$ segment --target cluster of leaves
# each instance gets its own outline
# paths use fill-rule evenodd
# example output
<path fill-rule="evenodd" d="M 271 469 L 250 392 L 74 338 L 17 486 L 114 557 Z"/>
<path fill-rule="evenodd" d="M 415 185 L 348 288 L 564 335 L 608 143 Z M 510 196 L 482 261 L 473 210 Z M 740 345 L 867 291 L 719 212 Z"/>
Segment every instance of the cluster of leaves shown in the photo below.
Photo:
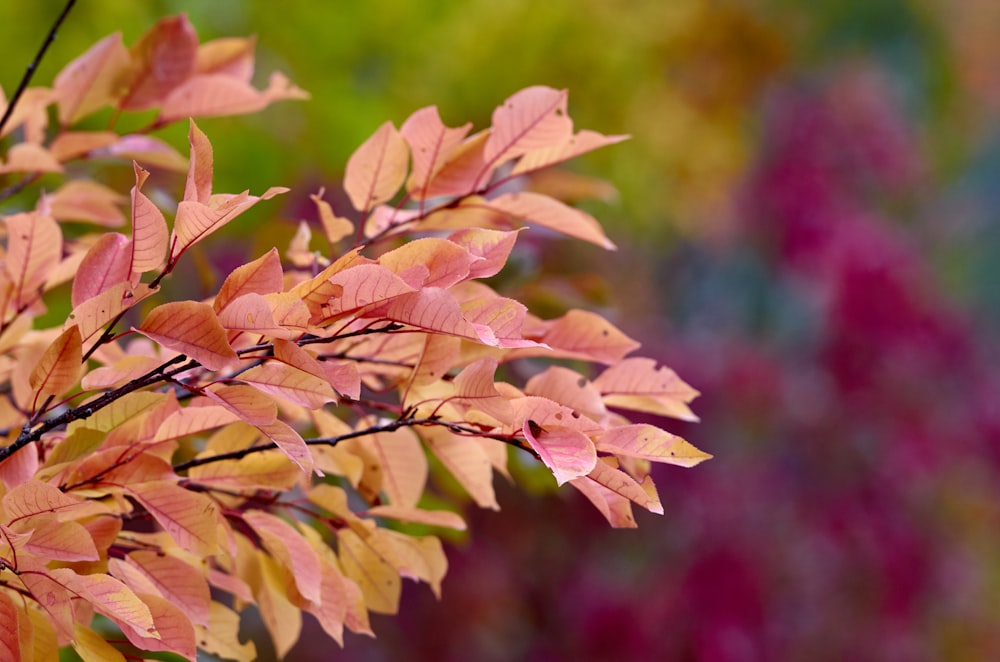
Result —
<path fill-rule="evenodd" d="M 339 643 L 344 629 L 371 634 L 367 613 L 395 613 L 404 577 L 425 582 L 438 594 L 448 564 L 437 536 L 404 534 L 396 523 L 463 529 L 464 521 L 455 512 L 420 508 L 428 488 L 429 452 L 480 507 L 497 508 L 492 473 L 505 474 L 509 448 L 523 449 L 585 495 L 613 526 L 635 526 L 630 504 L 663 513 L 650 473 L 651 461 L 690 467 L 709 456 L 656 426 L 631 423 L 619 409 L 695 420 L 687 405 L 698 394 L 667 368 L 630 355 L 638 344 L 599 315 L 578 310 L 544 321 L 482 282 L 502 269 L 525 223 L 613 249 L 595 219 L 552 198 L 522 189 L 523 177 L 623 138 L 573 130 L 563 91 L 537 86 L 516 93 L 494 112 L 491 128 L 470 135 L 471 125 L 447 128 L 433 106 L 416 112 L 398 129 L 386 122 L 353 154 L 343 184 L 358 222 L 337 215 L 321 193 L 312 197 L 328 251 L 314 250 L 310 224 L 302 222 L 282 260 L 277 248 L 232 271 L 209 301 L 159 301 L 160 287 L 191 248 L 256 204 L 285 192 L 212 194 L 213 152 L 209 140 L 190 119 L 188 160 L 148 133 L 180 119 L 249 112 L 304 93 L 276 73 L 265 91 L 252 88 L 253 40 L 223 39 L 200 44 L 185 16 L 164 19 L 127 50 L 118 34 L 107 37 L 61 71 L 52 88 L 28 89 L 3 131 L 13 137 L 0 172 L 16 178 L 4 199 L 71 163 L 131 161 L 136 180 L 128 198 L 86 177 L 82 167 L 29 210 L 2 216 L 6 243 L 0 262 L 0 425 L 7 437 L 0 451 L 0 651 L 5 659 L 49 659 L 58 646 L 71 645 L 86 660 L 122 660 L 127 646 L 195 658 L 198 648 L 227 659 L 251 659 L 255 646 L 238 640 L 239 611 L 255 604 L 281 655 L 295 643 L 306 611 Z M 143 188 L 151 173 L 146 168 L 187 172 L 171 225 Z M 75 129 L 78 122 L 110 107 L 112 128 L 122 111 L 157 111 L 152 123 L 133 134 Z M 45 305 L 69 288 L 73 311 L 58 326 L 44 328 Z M 128 641 L 113 646 L 92 627 L 95 613 L 110 619 Z M 130 227 L 130 233 L 94 232 L 81 224 Z"/>

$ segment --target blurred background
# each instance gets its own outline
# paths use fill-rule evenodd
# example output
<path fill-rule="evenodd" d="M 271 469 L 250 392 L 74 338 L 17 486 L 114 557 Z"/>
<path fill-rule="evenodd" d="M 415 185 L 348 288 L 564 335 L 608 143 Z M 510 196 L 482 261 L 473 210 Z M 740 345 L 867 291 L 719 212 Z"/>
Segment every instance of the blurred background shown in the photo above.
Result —
<path fill-rule="evenodd" d="M 996 337 L 1000 312 L 1000 4 L 989 0 L 549 0 L 330 3 L 251 0 L 117 2 L 90 0 L 77 6 L 35 78 L 41 85 L 98 38 L 120 29 L 129 44 L 160 16 L 186 11 L 202 37 L 258 34 L 258 74 L 280 69 L 313 95 L 311 102 L 282 103 L 256 116 L 199 122 L 216 146 L 216 191 L 295 187 L 276 223 L 273 205 L 239 226 L 255 245 L 218 241 L 201 277 L 205 291 L 217 285 L 227 260 L 244 260 L 291 235 L 300 202 L 322 184 L 335 189 L 347 156 L 385 119 L 400 124 L 414 109 L 436 103 L 446 123 L 487 126 L 492 109 L 513 92 L 532 83 L 568 88 L 575 126 L 633 138 L 571 164 L 576 190 L 621 249 L 612 255 L 574 243 L 528 240 L 507 275 L 507 288 L 545 315 L 580 305 L 605 313 L 704 394 L 694 405 L 701 424 L 665 424 L 716 458 L 692 470 L 661 466 L 654 474 L 667 515 L 638 514 L 638 531 L 615 531 L 582 499 L 525 465 L 512 488 L 498 479 L 501 513 L 470 511 L 470 536 L 453 541 L 443 599 L 407 582 L 400 616 L 374 618 L 375 640 L 350 635 L 342 652 L 310 622 L 291 660 L 529 660 L 1000 660 L 1000 387 Z M 62 3 L 0 3 L 0 84 L 10 93 Z M 183 127 L 164 136 L 186 150 Z M 618 196 L 586 177 L 607 179 Z"/>

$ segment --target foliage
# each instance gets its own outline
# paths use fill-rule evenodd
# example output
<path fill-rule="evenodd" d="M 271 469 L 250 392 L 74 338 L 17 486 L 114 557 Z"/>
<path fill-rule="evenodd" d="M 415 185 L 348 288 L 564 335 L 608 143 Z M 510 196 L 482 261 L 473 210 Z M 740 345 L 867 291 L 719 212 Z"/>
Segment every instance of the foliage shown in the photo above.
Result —
<path fill-rule="evenodd" d="M 427 508 L 430 453 L 478 506 L 496 509 L 492 472 L 504 473 L 510 447 L 531 455 L 586 496 L 614 527 L 635 527 L 631 503 L 662 514 L 649 463 L 692 466 L 710 456 L 654 425 L 631 423 L 619 410 L 696 420 L 687 405 L 698 393 L 652 359 L 629 357 L 639 344 L 595 313 L 578 310 L 544 321 L 482 281 L 502 270 L 525 224 L 614 249 L 594 218 L 530 187 L 534 175 L 578 155 L 624 139 L 584 130 L 574 134 L 565 91 L 535 85 L 510 96 L 493 114 L 491 127 L 470 135 L 472 124 L 447 128 L 434 106 L 417 110 L 398 128 L 387 122 L 356 150 L 347 163 L 343 187 L 353 210 L 337 212 L 320 192 L 312 197 L 319 224 L 302 222 L 282 258 L 276 248 L 232 271 L 210 301 L 166 300 L 163 285 L 182 274 L 198 244 L 251 208 L 286 192 L 212 194 L 213 149 L 206 135 L 189 119 L 189 159 L 151 133 L 183 119 L 256 112 L 279 100 L 307 96 L 280 73 L 263 90 L 252 88 L 253 39 L 219 39 L 202 44 L 184 15 L 161 21 L 127 49 L 120 34 L 106 37 L 60 71 L 51 88 L 29 88 L 2 129 L 9 142 L 0 171 L 12 181 L 0 195 L 10 206 L 43 184 L 36 203 L 3 217 L 6 242 L 0 274 L 0 422 L 7 440 L 0 452 L 0 646 L 5 658 L 48 659 L 59 646 L 70 645 L 86 660 L 115 660 L 132 650 L 173 652 L 194 660 L 198 648 L 231 660 L 253 658 L 254 645 L 237 639 L 238 611 L 255 604 L 281 655 L 297 641 L 304 611 L 313 615 L 329 636 L 342 643 L 344 629 L 371 635 L 368 614 L 397 612 L 403 577 L 426 582 L 437 596 L 448 565 L 439 539 L 429 528 L 464 529 L 457 513 Z M 127 197 L 100 182 L 98 170 L 130 163 L 135 183 Z M 180 198 L 167 204 L 154 183 L 174 171 L 185 177 Z M 109 618 L 129 643 L 100 635 L 92 627 L 95 614 Z M 72 310 L 63 316 L 53 304 L 68 292 Z M 318 226 L 329 251 L 314 248 L 313 228 Z M 135 116 L 137 129 L 116 131 Z M 419 535 L 399 523 L 424 525 Z"/>

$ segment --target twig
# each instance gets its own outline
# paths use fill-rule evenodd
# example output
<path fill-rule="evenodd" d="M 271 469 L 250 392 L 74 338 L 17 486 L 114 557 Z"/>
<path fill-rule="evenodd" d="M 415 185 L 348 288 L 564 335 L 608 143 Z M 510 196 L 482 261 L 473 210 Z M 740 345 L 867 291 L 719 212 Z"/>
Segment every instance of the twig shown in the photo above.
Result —
<path fill-rule="evenodd" d="M 0 118 L 0 135 L 9 120 L 18 101 L 27 87 L 37 68 L 51 43 L 55 40 L 57 32 L 69 12 L 75 4 L 76 0 L 69 0 L 53 25 L 41 47 L 32 62 L 28 65 L 25 73 L 20 82 L 19 86 L 10 100 L 2 118 Z"/>

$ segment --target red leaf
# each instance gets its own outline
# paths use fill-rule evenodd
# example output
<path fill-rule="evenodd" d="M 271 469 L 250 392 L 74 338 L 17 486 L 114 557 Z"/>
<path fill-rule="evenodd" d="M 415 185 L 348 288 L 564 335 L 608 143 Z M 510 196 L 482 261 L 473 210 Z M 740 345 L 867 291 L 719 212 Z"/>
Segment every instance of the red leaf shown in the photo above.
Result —
<path fill-rule="evenodd" d="M 111 102 L 117 94 L 121 76 L 127 72 L 129 65 L 129 54 L 124 45 L 120 33 L 114 33 L 92 46 L 88 51 L 65 66 L 55 79 L 53 87 L 54 96 L 59 106 L 59 121 L 64 126 L 74 123 L 81 118 Z"/>
<path fill-rule="evenodd" d="M 444 165 L 455 149 L 459 147 L 471 128 L 471 122 L 456 128 L 447 128 L 441 120 L 436 106 L 429 106 L 413 113 L 402 125 L 400 132 L 409 145 L 413 160 L 413 169 L 407 181 L 407 190 L 418 200 L 426 199 L 426 189 L 429 182 Z"/>
<path fill-rule="evenodd" d="M 131 243 L 128 238 L 119 233 L 106 233 L 88 250 L 79 267 L 73 282 L 71 298 L 72 305 L 76 307 L 85 301 L 106 291 L 113 285 L 129 280 L 131 273 L 129 264 Z"/>
<path fill-rule="evenodd" d="M 212 307 L 204 303 L 189 301 L 163 303 L 151 311 L 140 326 L 136 330 L 164 346 L 195 359 L 210 370 L 219 370 L 227 364 L 237 360 L 237 356 L 228 342 L 225 329 L 221 325 Z"/>
<path fill-rule="evenodd" d="M 487 163 L 496 166 L 511 158 L 522 155 L 530 150 L 562 143 L 571 137 L 573 124 L 566 111 L 567 91 L 541 86 L 534 86 L 523 89 L 510 97 L 494 111 L 492 118 L 492 131 L 485 148 L 484 156 Z"/>
<path fill-rule="evenodd" d="M 355 209 L 365 212 L 393 197 L 403 183 L 406 176 L 409 153 L 406 142 L 390 121 L 386 122 L 352 154 L 347 163 L 344 178 L 344 188 Z"/>
<path fill-rule="evenodd" d="M 543 462 L 553 473 L 559 485 L 578 477 L 586 475 L 594 469 L 597 458 L 593 442 L 583 433 L 575 429 L 558 426 L 549 426 L 544 428 L 527 419 L 522 427 L 522 432 L 527 442 Z"/>

